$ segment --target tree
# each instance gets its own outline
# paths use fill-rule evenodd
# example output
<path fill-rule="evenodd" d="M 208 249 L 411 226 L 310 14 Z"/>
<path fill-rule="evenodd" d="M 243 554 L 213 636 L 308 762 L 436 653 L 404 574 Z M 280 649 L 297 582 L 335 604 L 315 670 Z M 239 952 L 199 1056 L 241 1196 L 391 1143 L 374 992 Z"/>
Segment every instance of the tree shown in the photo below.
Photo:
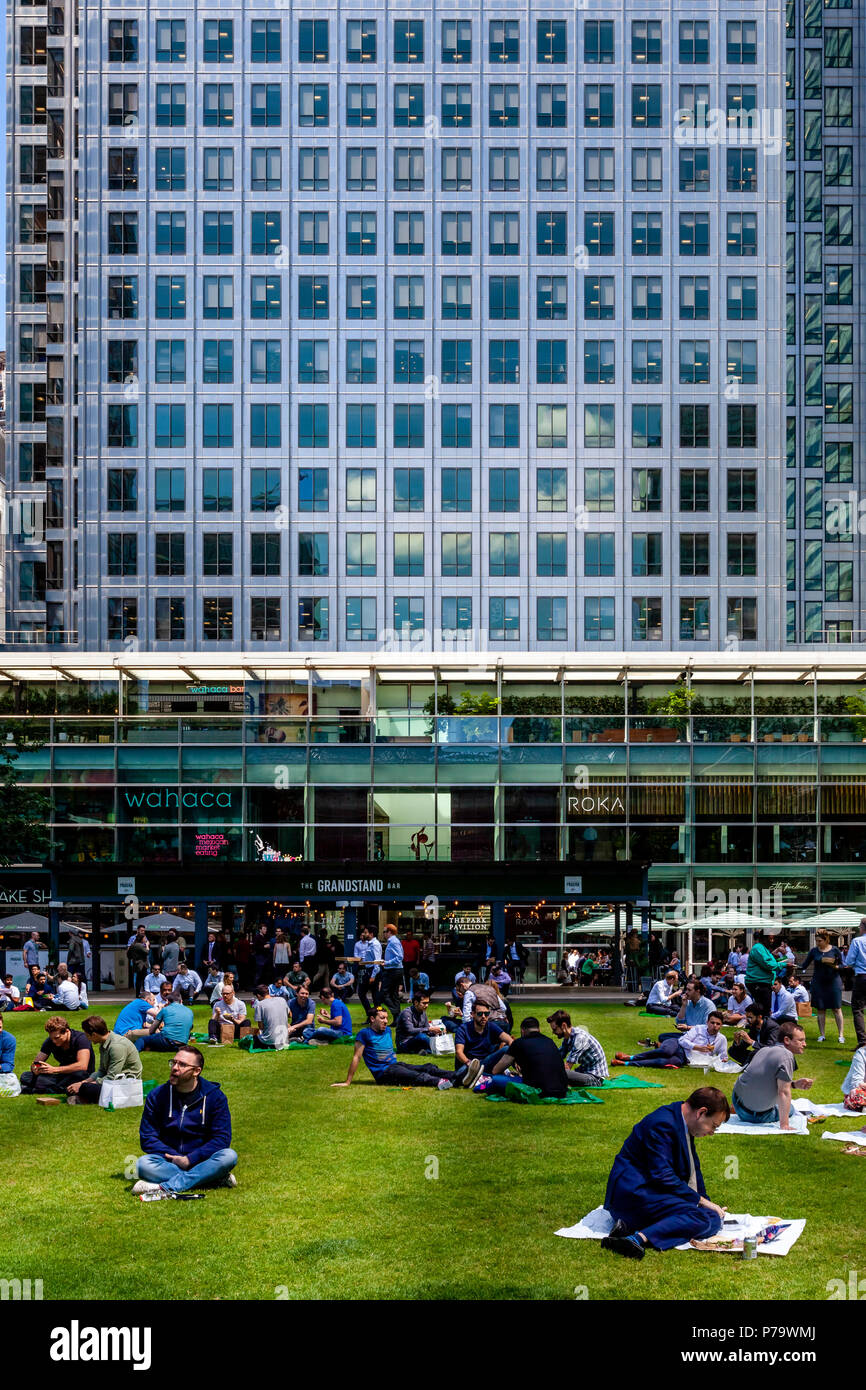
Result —
<path fill-rule="evenodd" d="M 5 743 L 0 748 L 0 866 L 5 867 L 16 863 L 42 861 L 49 850 L 50 839 L 47 825 L 52 805 L 49 798 L 39 792 L 18 784 L 16 766 L 18 759 L 18 749 Z"/>

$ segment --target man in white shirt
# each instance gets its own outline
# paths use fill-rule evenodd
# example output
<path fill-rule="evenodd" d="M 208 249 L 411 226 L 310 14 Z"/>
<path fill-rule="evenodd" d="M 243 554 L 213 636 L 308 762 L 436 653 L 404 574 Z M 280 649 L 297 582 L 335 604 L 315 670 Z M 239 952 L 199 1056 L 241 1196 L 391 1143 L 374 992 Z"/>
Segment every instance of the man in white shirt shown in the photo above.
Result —
<path fill-rule="evenodd" d="M 160 992 L 162 985 L 168 983 L 167 978 L 157 966 L 149 972 L 145 978 L 143 988 L 143 994 L 149 993 L 158 996 Z"/>
<path fill-rule="evenodd" d="M 771 1017 L 778 1022 L 786 1020 L 796 1021 L 798 1016 L 795 1002 L 792 996 L 778 977 L 771 986 L 772 994 L 772 1006 Z"/>
<path fill-rule="evenodd" d="M 68 1011 L 75 1011 L 80 1007 L 81 1001 L 78 986 L 69 978 L 66 965 L 62 963 L 58 966 L 57 979 L 57 988 L 53 1003 L 58 1007 Z"/>
<path fill-rule="evenodd" d="M 727 1041 L 721 1030 L 723 1017 L 717 1011 L 708 1017 L 706 1024 L 695 1025 L 679 1039 L 680 1044 L 690 1062 L 694 1056 L 717 1058 L 722 1061 L 728 1061 Z"/>
<path fill-rule="evenodd" d="M 678 987 L 678 974 L 674 971 L 670 971 L 665 974 L 664 978 L 655 982 L 652 987 L 645 1007 L 647 1012 L 659 1015 L 676 1016 L 682 996 L 682 992 Z"/>
<path fill-rule="evenodd" d="M 0 983 L 0 1011 L 5 1011 L 13 1009 L 20 1003 L 21 996 L 20 991 L 14 983 L 12 974 L 7 974 L 4 981 Z"/>
<path fill-rule="evenodd" d="M 727 1060 L 727 1043 L 720 1031 L 722 1023 L 722 1015 L 715 1011 L 708 1015 L 705 1023 L 694 1025 L 685 1032 L 675 1037 L 668 1037 L 659 1042 L 659 1046 L 642 1053 L 630 1055 L 616 1052 L 614 1059 L 614 1064 L 657 1068 L 672 1067 L 677 1068 L 687 1065 L 693 1053 L 697 1055 L 717 1056 L 722 1060 Z"/>
<path fill-rule="evenodd" d="M 185 1004 L 191 1004 L 202 989 L 202 981 L 198 973 L 190 968 L 185 962 L 180 962 L 174 984 L 175 990 L 179 991 Z"/>
<path fill-rule="evenodd" d="M 299 966 L 309 974 L 316 954 L 316 943 L 307 926 L 302 929 L 298 948 Z"/>

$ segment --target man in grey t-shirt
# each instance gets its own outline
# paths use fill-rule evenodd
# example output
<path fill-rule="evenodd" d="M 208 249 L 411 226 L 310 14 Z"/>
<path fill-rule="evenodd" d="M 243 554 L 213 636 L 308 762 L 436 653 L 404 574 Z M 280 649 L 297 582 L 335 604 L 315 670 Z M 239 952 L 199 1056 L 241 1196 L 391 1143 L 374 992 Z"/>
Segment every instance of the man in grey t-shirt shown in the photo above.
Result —
<path fill-rule="evenodd" d="M 804 1078 L 794 1083 L 795 1059 L 806 1047 L 805 1031 L 800 1025 L 792 1022 L 785 1022 L 780 1026 L 777 1044 L 760 1049 L 737 1079 L 734 1088 L 732 1098 L 737 1115 L 745 1122 L 757 1124 L 771 1124 L 778 1120 L 780 1129 L 786 1132 L 792 1128 L 789 1122 L 792 1088 L 807 1090 L 813 1085 L 812 1079 Z"/>
<path fill-rule="evenodd" d="M 288 1025 L 289 1011 L 287 1001 L 281 996 L 270 996 L 266 985 L 259 985 L 255 992 L 256 996 L 253 1006 L 254 1019 L 259 1024 L 259 1031 L 254 1041 L 257 1047 L 284 1048 L 288 1046 L 289 1038 Z"/>

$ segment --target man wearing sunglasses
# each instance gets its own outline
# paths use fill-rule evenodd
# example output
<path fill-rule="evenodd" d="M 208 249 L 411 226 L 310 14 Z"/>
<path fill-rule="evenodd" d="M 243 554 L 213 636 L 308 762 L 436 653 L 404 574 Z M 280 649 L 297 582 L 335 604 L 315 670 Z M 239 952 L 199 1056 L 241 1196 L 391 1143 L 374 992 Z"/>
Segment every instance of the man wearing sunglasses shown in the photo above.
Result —
<path fill-rule="evenodd" d="M 489 1075 L 494 1065 L 506 1052 L 513 1039 L 500 1022 L 490 1019 L 491 1009 L 488 1003 L 476 1000 L 472 1007 L 470 1022 L 461 1023 L 455 1035 L 455 1052 L 457 1067 L 454 1080 L 465 1086 L 469 1084 L 469 1063 L 476 1059 L 481 1062 L 483 1072 Z"/>

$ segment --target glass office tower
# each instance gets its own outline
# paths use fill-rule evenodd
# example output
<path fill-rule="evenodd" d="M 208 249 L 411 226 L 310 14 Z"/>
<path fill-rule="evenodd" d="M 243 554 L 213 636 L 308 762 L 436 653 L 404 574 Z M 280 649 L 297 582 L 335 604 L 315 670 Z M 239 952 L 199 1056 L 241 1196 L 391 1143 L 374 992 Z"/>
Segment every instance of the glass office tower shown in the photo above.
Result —
<path fill-rule="evenodd" d="M 700 9 L 681 3 L 398 4 L 26 4 L 9 2 L 9 399 L 6 641 L 82 650 L 303 650 L 704 651 L 860 640 L 863 622 L 857 523 L 863 378 L 860 368 L 862 7 L 809 0 L 734 0 Z"/>

